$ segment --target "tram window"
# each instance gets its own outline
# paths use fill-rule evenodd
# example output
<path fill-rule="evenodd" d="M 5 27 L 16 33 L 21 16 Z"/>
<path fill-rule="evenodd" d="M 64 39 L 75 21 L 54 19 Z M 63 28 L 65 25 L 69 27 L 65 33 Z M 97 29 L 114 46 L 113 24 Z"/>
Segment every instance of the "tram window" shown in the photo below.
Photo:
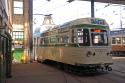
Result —
<path fill-rule="evenodd" d="M 108 33 L 104 32 L 104 43 L 107 44 L 108 42 L 107 34 Z"/>
<path fill-rule="evenodd" d="M 98 44 L 97 43 L 101 42 L 101 36 L 99 35 L 95 35 L 94 37 L 94 41 L 93 39 L 94 43 Z"/>
<path fill-rule="evenodd" d="M 125 37 L 122 37 L 122 44 L 125 44 Z"/>
<path fill-rule="evenodd" d="M 89 30 L 88 29 L 84 29 L 83 34 L 83 41 L 84 45 L 85 45 L 89 46 L 90 44 L 90 43 Z"/>
<path fill-rule="evenodd" d="M 116 44 L 116 38 L 113 37 L 112 40 L 112 44 Z"/>
<path fill-rule="evenodd" d="M 105 30 L 96 29 L 92 29 L 91 32 L 92 44 L 95 45 L 108 45 L 108 40 L 107 31 Z"/>
<path fill-rule="evenodd" d="M 122 38 L 118 37 L 116 39 L 117 44 L 121 44 L 121 39 Z"/>
<path fill-rule="evenodd" d="M 64 36 L 59 38 L 56 40 L 60 43 L 69 43 L 69 37 L 68 36 Z"/>
<path fill-rule="evenodd" d="M 56 37 L 52 37 L 51 39 L 50 37 L 50 42 L 53 43 L 58 43 L 58 38 Z"/>
<path fill-rule="evenodd" d="M 61 36 L 59 39 L 59 43 L 63 43 L 63 38 Z"/>
<path fill-rule="evenodd" d="M 89 33 L 89 29 L 77 29 L 77 33 L 78 37 L 77 40 L 80 46 L 89 46 L 90 44 Z"/>
<path fill-rule="evenodd" d="M 3 37 L 0 37 L 0 53 L 2 49 L 2 39 L 1 38 Z M 0 56 L 1 56 L 1 55 L 0 54 Z"/>
<path fill-rule="evenodd" d="M 73 42 L 71 43 L 77 43 L 77 39 L 76 36 L 73 36 Z"/>
<path fill-rule="evenodd" d="M 69 43 L 69 37 L 65 36 L 63 38 L 63 43 Z"/>
<path fill-rule="evenodd" d="M 76 34 L 76 32 L 73 28 L 72 33 L 72 43 L 77 43 L 77 40 L 75 32 Z"/>
<path fill-rule="evenodd" d="M 44 41 L 45 44 L 48 44 L 49 42 L 49 38 L 45 38 Z"/>
<path fill-rule="evenodd" d="M 78 37 L 78 43 L 83 43 L 83 37 Z"/>
<path fill-rule="evenodd" d="M 44 44 L 44 38 L 40 38 L 40 45 Z"/>
<path fill-rule="evenodd" d="M 74 42 L 74 30 L 72 30 L 72 39 L 71 40 L 73 44 Z"/>
<path fill-rule="evenodd" d="M 78 36 L 83 35 L 83 29 L 77 29 Z"/>

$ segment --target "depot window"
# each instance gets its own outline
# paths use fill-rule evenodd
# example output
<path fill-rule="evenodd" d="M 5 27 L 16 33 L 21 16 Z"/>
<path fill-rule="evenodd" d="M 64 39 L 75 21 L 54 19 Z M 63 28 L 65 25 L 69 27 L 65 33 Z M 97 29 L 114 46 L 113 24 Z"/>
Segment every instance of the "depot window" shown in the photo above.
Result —
<path fill-rule="evenodd" d="M 14 14 L 23 14 L 23 1 L 14 1 Z"/>
<path fill-rule="evenodd" d="M 14 31 L 13 34 L 13 38 L 17 40 L 23 40 L 24 36 L 24 32 L 22 31 Z"/>

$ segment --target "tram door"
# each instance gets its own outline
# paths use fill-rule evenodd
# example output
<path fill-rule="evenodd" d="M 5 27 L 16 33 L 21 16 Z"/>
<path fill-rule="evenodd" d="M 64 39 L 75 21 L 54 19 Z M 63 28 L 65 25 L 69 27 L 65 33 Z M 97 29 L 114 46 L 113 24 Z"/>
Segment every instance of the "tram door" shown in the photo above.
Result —
<path fill-rule="evenodd" d="M 5 83 L 6 77 L 6 66 L 5 53 L 5 41 L 6 41 L 4 37 L 0 36 L 0 83 Z"/>

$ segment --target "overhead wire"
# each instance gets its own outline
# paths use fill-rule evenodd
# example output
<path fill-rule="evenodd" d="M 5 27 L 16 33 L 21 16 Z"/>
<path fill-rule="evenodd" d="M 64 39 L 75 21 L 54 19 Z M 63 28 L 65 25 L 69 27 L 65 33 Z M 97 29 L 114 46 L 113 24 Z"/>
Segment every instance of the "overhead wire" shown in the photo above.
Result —
<path fill-rule="evenodd" d="M 46 13 L 50 13 L 49 12 L 54 10 L 65 6 L 71 3 L 69 1 L 68 3 L 61 5 L 51 9 L 45 11 Z M 43 14 L 32 14 L 35 15 L 45 15 Z M 43 7 L 42 5 L 41 7 Z M 46 6 L 46 3 L 45 4 Z"/>
<path fill-rule="evenodd" d="M 69 4 L 69 3 L 65 4 L 64 4 L 60 6 L 56 7 L 52 9 L 47 10 L 46 12 L 49 12 L 54 10 L 65 6 Z"/>
<path fill-rule="evenodd" d="M 113 10 L 115 11 L 113 11 L 114 15 L 119 15 L 120 14 L 120 19 L 125 19 L 124 17 L 121 17 L 121 14 L 124 12 L 121 12 L 121 10 L 125 10 L 125 5 L 113 4 L 109 3 L 106 5 L 101 9 L 96 9 L 96 12 L 104 9 L 110 6 L 120 6 L 120 12 L 119 14 L 118 11 Z M 114 22 L 110 24 L 111 25 L 115 24 L 114 23 Z M 123 9 L 121 9 L 122 6 Z M 104 13 L 103 12 L 103 14 L 104 14 Z M 125 23 L 124 22 L 124 24 L 125 24 Z M 122 23 L 122 25 L 123 25 L 123 24 Z"/>
<path fill-rule="evenodd" d="M 40 7 L 42 7 L 49 3 L 50 2 L 46 2 L 42 4 L 40 4 L 42 5 L 37 7 L 37 8 Z M 36 10 L 38 9 L 34 9 L 32 10 Z"/>
<path fill-rule="evenodd" d="M 67 1 L 67 3 L 57 7 L 47 10 L 46 12 L 52 11 L 59 8 L 63 7 L 69 4 L 74 1 L 74 0 L 71 1 L 71 2 Z"/>
<path fill-rule="evenodd" d="M 110 6 L 111 4 L 112 3 L 108 3 L 108 4 L 104 6 L 104 7 L 100 9 L 96 9 L 96 12 L 104 9 Z"/>

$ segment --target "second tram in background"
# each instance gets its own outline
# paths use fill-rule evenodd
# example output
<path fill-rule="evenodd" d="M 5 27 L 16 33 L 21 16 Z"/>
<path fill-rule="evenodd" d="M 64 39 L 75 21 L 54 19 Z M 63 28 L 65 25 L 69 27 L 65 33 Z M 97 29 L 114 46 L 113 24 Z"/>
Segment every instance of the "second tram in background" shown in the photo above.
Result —
<path fill-rule="evenodd" d="M 76 71 L 81 70 L 93 70 L 102 69 L 111 70 L 111 67 L 108 66 L 111 65 L 113 63 L 111 53 L 111 46 L 109 43 L 109 27 L 105 20 L 104 19 L 96 18 L 80 18 L 66 23 L 58 27 L 51 29 L 48 30 L 42 33 L 40 37 L 37 39 L 41 42 L 37 45 L 36 51 L 38 60 L 41 62 L 48 61 L 52 61 L 56 62 L 60 66 L 65 69 L 74 70 Z"/>
<path fill-rule="evenodd" d="M 125 29 L 122 29 L 118 30 L 110 31 L 111 40 L 112 48 L 112 54 L 115 56 L 125 56 Z"/>

